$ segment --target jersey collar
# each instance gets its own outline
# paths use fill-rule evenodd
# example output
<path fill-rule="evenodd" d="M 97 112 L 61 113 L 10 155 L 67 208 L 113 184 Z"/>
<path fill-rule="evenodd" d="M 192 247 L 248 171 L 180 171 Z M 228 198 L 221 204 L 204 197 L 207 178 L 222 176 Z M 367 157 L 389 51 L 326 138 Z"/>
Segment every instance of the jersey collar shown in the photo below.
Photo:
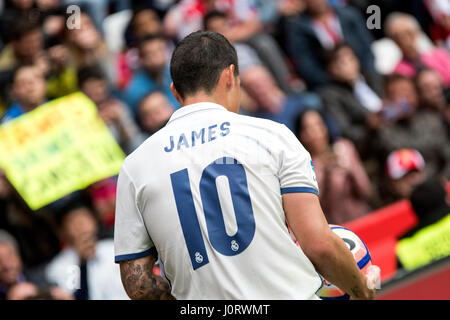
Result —
<path fill-rule="evenodd" d="M 173 113 L 168 122 L 169 123 L 175 120 L 190 114 L 201 111 L 208 110 L 221 110 L 226 111 L 228 110 L 224 107 L 218 104 L 210 102 L 199 102 L 201 103 L 197 103 L 185 106 L 180 108 Z"/>

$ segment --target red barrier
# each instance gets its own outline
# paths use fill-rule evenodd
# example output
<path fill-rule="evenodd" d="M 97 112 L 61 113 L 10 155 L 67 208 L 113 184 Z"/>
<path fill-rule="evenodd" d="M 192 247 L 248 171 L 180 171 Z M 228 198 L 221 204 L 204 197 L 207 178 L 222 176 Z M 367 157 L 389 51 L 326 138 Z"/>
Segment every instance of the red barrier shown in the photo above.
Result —
<path fill-rule="evenodd" d="M 381 268 L 381 280 L 383 281 L 393 276 L 397 269 L 397 261 L 395 249 L 398 238 L 416 225 L 418 221 L 417 217 L 409 201 L 403 200 L 390 205 L 386 206 L 363 217 L 345 224 L 345 226 L 357 234 L 364 241 L 368 248 L 372 258 L 373 263 Z"/>
<path fill-rule="evenodd" d="M 345 224 L 345 226 L 360 236 L 367 246 L 371 255 L 373 263 L 381 268 L 381 280 L 384 281 L 392 277 L 396 273 L 397 267 L 397 260 L 395 248 L 399 238 L 418 223 L 418 219 L 413 209 L 409 200 L 402 200 L 377 210 L 363 217 Z M 450 196 L 450 181 L 445 184 L 447 192 Z"/>

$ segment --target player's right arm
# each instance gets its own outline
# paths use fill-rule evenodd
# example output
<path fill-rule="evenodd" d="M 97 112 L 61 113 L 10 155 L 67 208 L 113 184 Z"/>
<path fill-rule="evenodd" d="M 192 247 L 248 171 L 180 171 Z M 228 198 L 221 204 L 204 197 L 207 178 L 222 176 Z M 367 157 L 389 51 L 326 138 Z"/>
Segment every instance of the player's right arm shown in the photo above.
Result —
<path fill-rule="evenodd" d="M 375 295 L 375 289 L 369 289 L 366 283 L 366 278 L 358 267 L 351 252 L 342 240 L 330 228 L 320 206 L 318 197 L 310 193 L 289 193 L 283 195 L 283 205 L 287 220 L 303 251 L 313 264 L 316 269 L 322 276 L 347 293 L 354 299 L 373 299 Z"/>
<path fill-rule="evenodd" d="M 319 191 L 310 155 L 290 130 L 285 127 L 280 132 L 278 144 L 281 148 L 279 155 L 279 168 L 278 175 L 280 182 L 283 206 L 286 218 L 291 229 L 305 254 L 310 260 L 321 275 L 355 299 L 373 299 L 376 289 L 368 290 L 365 277 L 358 267 L 353 255 L 344 242 L 330 228 L 321 208 L 318 195 Z"/>

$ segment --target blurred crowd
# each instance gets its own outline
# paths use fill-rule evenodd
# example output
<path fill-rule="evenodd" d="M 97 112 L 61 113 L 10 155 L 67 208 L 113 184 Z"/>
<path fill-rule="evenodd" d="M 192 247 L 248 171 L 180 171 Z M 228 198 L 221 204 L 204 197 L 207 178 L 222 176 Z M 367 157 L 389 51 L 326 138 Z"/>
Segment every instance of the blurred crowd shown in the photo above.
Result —
<path fill-rule="evenodd" d="M 444 0 L 149 0 L 0 0 L 0 122 L 4 123 L 20 116 L 49 101 L 80 90 L 96 104 L 99 114 L 124 152 L 128 155 L 147 138 L 164 126 L 179 105 L 170 92 L 169 60 L 177 42 L 193 31 L 202 29 L 222 33 L 235 47 L 238 55 L 242 90 L 241 113 L 270 119 L 284 124 L 293 131 L 312 156 L 320 191 L 320 201 L 329 223 L 343 224 L 401 199 L 410 198 L 414 191 L 432 181 L 438 181 L 432 187 L 441 190 L 450 177 L 450 1 Z M 8 181 L 4 172 L 0 170 L 0 299 L 125 299 L 126 295 L 121 285 L 118 267 L 113 262 L 113 235 L 116 177 L 105 179 L 36 211 L 31 211 Z M 377 5 L 379 15 L 366 11 L 370 5 Z M 80 17 L 76 16 L 72 4 L 80 8 Z M 423 208 L 427 199 L 420 199 Z"/>

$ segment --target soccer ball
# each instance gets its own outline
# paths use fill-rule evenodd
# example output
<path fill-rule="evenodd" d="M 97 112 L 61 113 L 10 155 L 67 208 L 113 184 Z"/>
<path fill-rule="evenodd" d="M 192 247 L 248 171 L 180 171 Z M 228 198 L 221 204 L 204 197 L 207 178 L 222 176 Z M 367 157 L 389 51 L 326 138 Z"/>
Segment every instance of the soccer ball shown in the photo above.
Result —
<path fill-rule="evenodd" d="M 362 271 L 365 275 L 367 273 L 367 269 L 372 265 L 371 258 L 370 254 L 368 249 L 364 243 L 355 233 L 348 229 L 341 226 L 335 225 L 330 225 L 330 227 L 346 244 L 352 253 L 356 261 L 358 266 Z M 327 300 L 347 300 L 351 297 L 340 289 L 334 285 L 323 278 L 323 282 L 322 287 L 318 290 L 316 294 L 322 299 Z"/>

